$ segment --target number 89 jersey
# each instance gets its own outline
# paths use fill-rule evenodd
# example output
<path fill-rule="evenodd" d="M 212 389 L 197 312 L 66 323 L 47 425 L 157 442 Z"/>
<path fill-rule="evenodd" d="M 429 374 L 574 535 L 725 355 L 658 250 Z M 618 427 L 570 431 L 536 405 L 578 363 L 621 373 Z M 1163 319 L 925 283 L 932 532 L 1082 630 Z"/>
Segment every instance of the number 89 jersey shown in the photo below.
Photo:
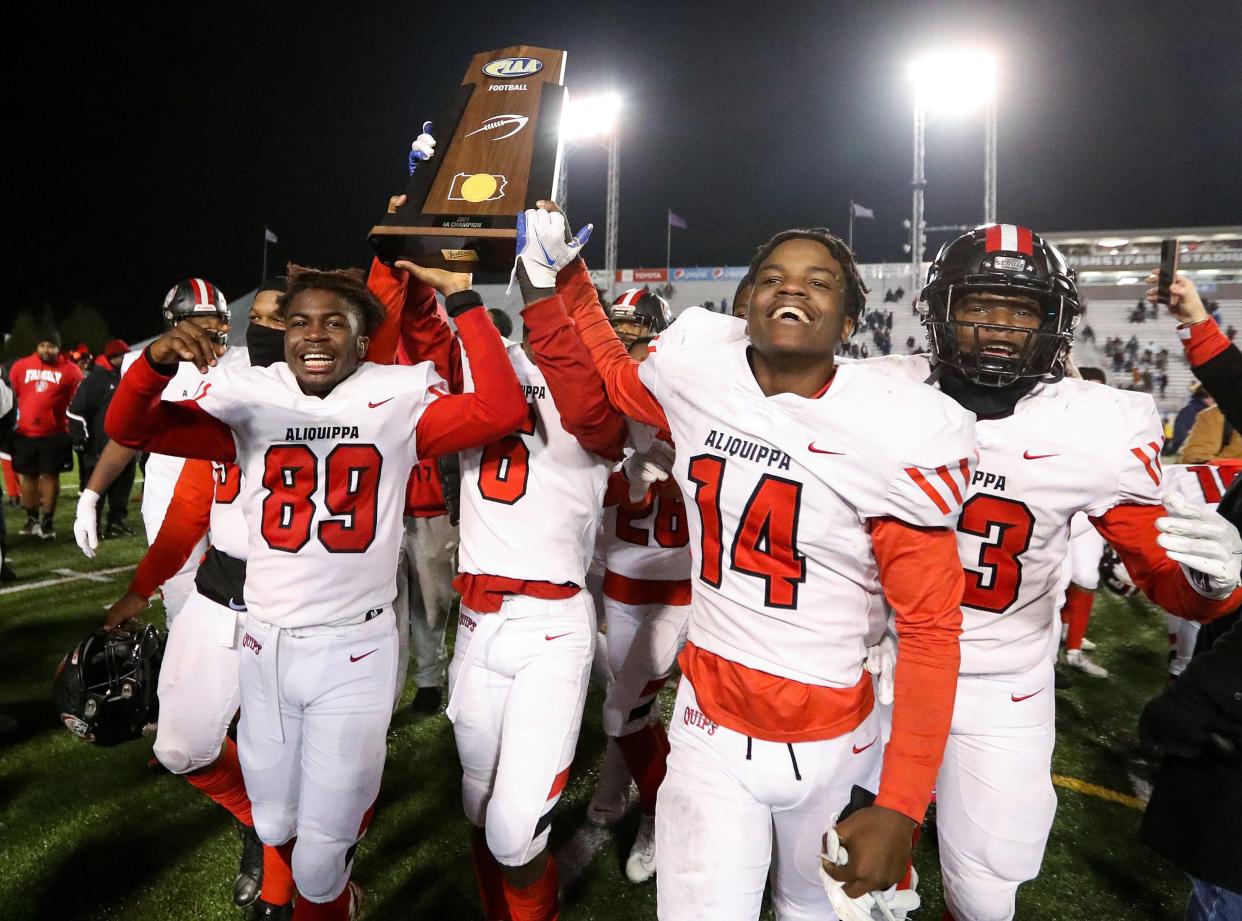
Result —
<path fill-rule="evenodd" d="M 979 461 L 957 526 L 959 553 L 967 581 L 963 599 L 962 674 L 1014 674 L 1054 657 L 1060 627 L 1057 606 L 1059 571 L 1068 551 L 1071 519 L 1078 511 L 1097 518 L 1120 504 L 1160 505 L 1162 472 L 1159 458 L 1163 437 L 1158 414 L 1152 397 L 1067 377 L 1054 383 L 1041 383 L 1019 401 L 1010 417 L 977 421 Z M 931 371 L 926 359 L 918 356 L 892 356 L 863 363 L 922 381 Z"/>
<path fill-rule="evenodd" d="M 747 362 L 748 339 L 727 335 L 739 321 L 693 308 L 684 312 L 639 369 L 640 379 L 664 409 L 677 450 L 673 473 L 685 496 L 694 582 L 689 639 L 695 646 L 744 666 L 807 684 L 851 689 L 859 682 L 870 617 L 881 610 L 879 575 L 867 528 L 870 519 L 891 517 L 916 527 L 951 528 L 971 474 L 974 452 L 973 416 L 932 388 L 888 377 L 856 364 L 839 366 L 826 392 L 813 400 L 788 393 L 765 397 Z"/>
<path fill-rule="evenodd" d="M 250 534 L 245 594 L 250 617 L 286 628 L 344 623 L 393 600 L 406 484 L 416 457 L 415 428 L 424 408 L 446 389 L 429 362 L 413 366 L 382 366 L 366 362 L 323 399 L 303 394 L 287 364 L 234 369 L 214 375 L 196 400 L 199 407 L 233 429 L 240 480 L 239 502 Z"/>

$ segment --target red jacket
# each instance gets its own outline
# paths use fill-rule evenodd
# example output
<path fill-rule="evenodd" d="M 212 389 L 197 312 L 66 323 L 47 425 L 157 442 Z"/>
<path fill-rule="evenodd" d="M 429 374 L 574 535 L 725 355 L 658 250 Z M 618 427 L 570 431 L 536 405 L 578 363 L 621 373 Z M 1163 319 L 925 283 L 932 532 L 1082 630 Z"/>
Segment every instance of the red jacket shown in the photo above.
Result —
<path fill-rule="evenodd" d="M 35 353 L 15 362 L 10 369 L 10 377 L 18 407 L 17 433 L 27 437 L 40 437 L 56 434 L 67 434 L 67 410 L 72 398 L 83 378 L 83 372 L 63 352 L 54 363 L 46 363 Z"/>

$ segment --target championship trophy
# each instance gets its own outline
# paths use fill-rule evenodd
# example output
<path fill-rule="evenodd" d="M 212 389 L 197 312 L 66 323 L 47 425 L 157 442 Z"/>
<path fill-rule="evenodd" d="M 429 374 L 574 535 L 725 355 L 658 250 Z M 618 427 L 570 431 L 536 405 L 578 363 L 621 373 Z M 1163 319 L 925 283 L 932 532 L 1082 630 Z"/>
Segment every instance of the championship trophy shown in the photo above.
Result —
<path fill-rule="evenodd" d="M 370 230 L 369 241 L 381 260 L 390 265 L 398 259 L 457 272 L 507 275 L 515 258 L 516 216 L 543 199 L 552 200 L 560 162 L 560 122 L 566 91 L 564 85 L 565 51 L 521 45 L 475 55 L 451 106 L 432 120 L 438 148 L 435 156 L 413 168 L 406 191 L 407 203 Z"/>

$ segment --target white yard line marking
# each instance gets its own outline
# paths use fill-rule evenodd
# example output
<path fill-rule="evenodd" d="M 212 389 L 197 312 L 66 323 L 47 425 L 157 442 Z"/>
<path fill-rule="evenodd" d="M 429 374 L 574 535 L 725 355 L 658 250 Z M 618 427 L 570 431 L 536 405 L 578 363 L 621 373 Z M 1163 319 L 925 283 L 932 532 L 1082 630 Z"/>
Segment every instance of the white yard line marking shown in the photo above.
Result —
<path fill-rule="evenodd" d="M 111 580 L 103 577 L 136 569 L 136 564 L 84 573 L 61 569 L 52 571 L 64 574 L 61 578 L 44 580 L 16 585 L 0 589 L 0 595 L 4 595 L 58 585 L 74 581 L 106 582 Z"/>
<path fill-rule="evenodd" d="M 113 581 L 110 576 L 102 575 L 98 572 L 82 573 L 70 569 L 62 568 L 53 568 L 50 572 L 63 576 L 74 578 L 79 578 L 94 582 L 101 582 L 105 583 Z"/>
<path fill-rule="evenodd" d="M 583 822 L 571 837 L 556 851 L 555 856 L 562 889 L 571 888 L 597 854 L 613 837 L 613 829 L 594 826 L 588 822 Z"/>

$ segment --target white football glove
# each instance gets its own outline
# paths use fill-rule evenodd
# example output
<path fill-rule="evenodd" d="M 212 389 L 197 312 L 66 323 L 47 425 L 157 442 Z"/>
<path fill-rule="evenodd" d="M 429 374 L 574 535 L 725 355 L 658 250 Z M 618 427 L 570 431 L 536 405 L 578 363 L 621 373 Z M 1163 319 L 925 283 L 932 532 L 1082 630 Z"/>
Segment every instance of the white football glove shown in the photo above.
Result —
<path fill-rule="evenodd" d="M 564 215 L 559 212 L 551 212 L 540 209 L 528 209 L 517 217 L 517 232 L 515 270 L 519 261 L 524 265 L 528 277 L 535 288 L 554 288 L 557 272 L 572 262 L 589 239 L 594 226 L 588 223 L 573 236 L 569 234 Z"/>
<path fill-rule="evenodd" d="M 909 913 L 918 909 L 922 901 L 915 890 L 917 886 L 917 876 L 912 867 L 911 889 L 869 893 L 852 899 L 843 892 L 845 884 L 831 877 L 823 867 L 823 860 L 844 867 L 848 862 L 848 854 L 835 831 L 838 815 L 833 815 L 831 824 L 824 836 L 819 874 L 831 905 L 841 921 L 905 921 Z"/>
<path fill-rule="evenodd" d="M 894 684 L 897 649 L 897 638 L 887 629 L 877 644 L 868 647 L 865 668 L 867 672 L 876 678 L 876 699 L 881 705 L 890 706 L 894 703 Z"/>
<path fill-rule="evenodd" d="M 632 504 L 641 502 L 653 484 L 668 479 L 671 467 L 669 459 L 654 451 L 650 453 L 636 452 L 628 456 L 623 463 L 622 467 L 629 484 L 629 497 Z"/>
<path fill-rule="evenodd" d="M 1224 599 L 1242 584 L 1242 536 L 1237 528 L 1216 511 L 1195 505 L 1177 493 L 1170 493 L 1163 502 L 1170 515 L 1157 519 L 1156 526 L 1160 533 L 1156 542 L 1165 550 L 1168 557 L 1180 564 L 1188 580 L 1198 593 L 1212 599 Z"/>
<path fill-rule="evenodd" d="M 420 162 L 430 159 L 434 154 L 436 140 L 430 133 L 432 129 L 432 123 L 428 121 L 423 123 L 422 131 L 412 144 L 408 160 L 409 172 L 412 174 Z"/>
<path fill-rule="evenodd" d="M 98 545 L 98 538 L 97 529 L 98 525 L 97 512 L 97 507 L 100 495 L 96 492 L 88 488 L 83 490 L 77 505 L 74 526 L 74 534 L 77 545 L 87 558 L 94 558 Z"/>

